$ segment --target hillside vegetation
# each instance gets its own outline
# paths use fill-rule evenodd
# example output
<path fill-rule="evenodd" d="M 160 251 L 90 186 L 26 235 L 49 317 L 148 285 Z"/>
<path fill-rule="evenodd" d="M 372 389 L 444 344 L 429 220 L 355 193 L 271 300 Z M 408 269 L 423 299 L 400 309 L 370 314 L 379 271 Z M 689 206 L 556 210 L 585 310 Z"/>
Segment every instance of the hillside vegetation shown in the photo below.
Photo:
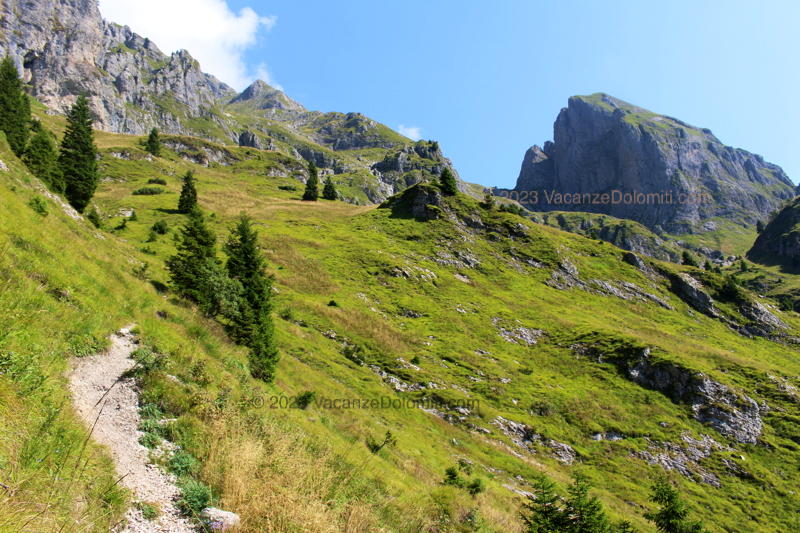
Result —
<path fill-rule="evenodd" d="M 652 509 L 649 486 L 665 471 L 710 531 L 789 531 L 797 529 L 800 444 L 796 341 L 800 319 L 794 311 L 780 311 L 723 274 L 641 258 L 606 243 L 533 222 L 462 195 L 443 197 L 436 186 L 422 183 L 374 208 L 335 201 L 301 202 L 303 161 L 274 151 L 219 145 L 189 137 L 165 137 L 160 158 L 144 152 L 139 137 L 96 132 L 101 182 L 93 203 L 100 215 L 101 230 L 69 211 L 33 177 L 3 143 L 0 156 L 9 169 L 0 173 L 0 315 L 11 318 L 0 325 L 0 531 L 104 531 L 120 517 L 129 497 L 118 487 L 110 460 L 88 438 L 70 408 L 64 375 L 70 358 L 101 351 L 110 332 L 134 322 L 145 354 L 139 373 L 143 409 L 170 421 L 155 434 L 176 444 L 198 462 L 186 475 L 210 487 L 219 506 L 241 514 L 243 531 L 521 531 L 521 497 L 542 474 L 564 487 L 576 471 L 586 476 L 614 519 L 627 519 L 640 531 L 655 531 L 642 515 Z M 280 356 L 274 384 L 250 378 L 246 350 L 229 342 L 222 327 L 173 295 L 164 265 L 175 249 L 173 236 L 187 218 L 176 211 L 182 178 L 189 169 L 195 173 L 200 206 L 220 239 L 243 212 L 255 220 L 274 282 L 276 332 Z M 699 280 L 712 303 L 687 296 L 687 273 Z M 446 480 L 447 469 L 484 490 L 473 492 Z M 754 308 L 763 301 L 762 309 L 784 325 L 770 330 Z M 38 114 L 49 129 L 63 131 L 62 118 Z M 146 187 L 159 189 L 159 194 L 133 194 Z"/>

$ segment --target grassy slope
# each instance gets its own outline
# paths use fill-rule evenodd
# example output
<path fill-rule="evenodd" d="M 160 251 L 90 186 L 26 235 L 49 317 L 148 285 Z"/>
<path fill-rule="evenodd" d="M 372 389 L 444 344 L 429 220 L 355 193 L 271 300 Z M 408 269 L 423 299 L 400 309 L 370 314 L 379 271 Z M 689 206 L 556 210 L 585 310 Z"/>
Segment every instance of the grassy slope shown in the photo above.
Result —
<path fill-rule="evenodd" d="M 797 462 L 796 436 L 787 426 L 798 409 L 773 391 L 765 374 L 798 376 L 796 351 L 761 339 L 743 339 L 718 322 L 701 316 L 620 260 L 620 249 L 504 214 L 483 212 L 468 198 L 453 207 L 502 225 L 527 224 L 529 239 L 486 239 L 445 219 L 425 223 L 391 215 L 391 211 L 334 202 L 301 203 L 298 192 L 280 190 L 291 178 L 266 178 L 272 159 L 199 169 L 167 151 L 162 159 L 147 161 L 132 136 L 99 134 L 104 181 L 96 200 L 106 216 L 134 207 L 138 220 L 100 241 L 84 224 L 66 220 L 53 205 L 43 227 L 26 203 L 31 193 L 23 184 L 4 192 L 3 239 L 16 231 L 48 252 L 32 268 L 14 263 L 7 273 L 58 312 L 50 323 L 28 322 L 14 350 L 36 351 L 37 343 L 64 342 L 48 351 L 58 355 L 42 366 L 53 391 L 46 398 L 63 396 L 64 348 L 77 332 L 98 339 L 127 322 L 138 322 L 147 341 L 169 355 L 167 369 L 146 379 L 145 394 L 177 419 L 174 438 L 204 461 L 203 478 L 221 492 L 221 506 L 242 513 L 247 529 L 349 531 L 441 529 L 471 531 L 477 515 L 485 531 L 515 531 L 518 497 L 502 485 L 525 487 L 515 476 L 529 479 L 540 471 L 564 482 L 575 467 L 588 474 L 612 512 L 650 531 L 640 515 L 647 506 L 647 479 L 661 471 L 629 456 L 652 440 L 679 442 L 682 434 L 721 436 L 693 420 L 687 408 L 622 379 L 611 366 L 576 358 L 568 346 L 586 334 L 658 347 L 661 356 L 705 372 L 777 407 L 768 415 L 763 446 L 741 446 L 702 465 L 722 478 L 722 489 L 675 478 L 696 512 L 715 531 L 785 531 L 797 526 Z M 221 235 L 240 210 L 257 219 L 277 288 L 278 332 L 282 356 L 277 384 L 266 387 L 247 378 L 242 350 L 229 345 L 214 327 L 130 275 L 132 260 L 150 262 L 149 278 L 166 283 L 163 261 L 172 251 L 171 234 L 146 243 L 151 224 L 161 219 L 175 229 L 183 220 L 175 212 L 180 174 L 191 167 L 198 175 L 201 204 Z M 342 352 L 342 338 L 363 348 L 363 358 L 409 382 L 434 382 L 443 387 L 429 392 L 445 400 L 478 399 L 468 423 L 492 429 L 490 436 L 472 432 L 417 409 L 269 409 L 270 397 L 312 390 L 324 398 L 422 397 L 426 392 L 395 393 L 374 372 L 347 359 Z M 564 257 L 577 266 L 583 279 L 627 280 L 669 299 L 675 310 L 545 285 L 552 268 Z M 528 424 L 544 436 L 571 444 L 580 456 L 576 467 L 561 466 L 544 447 L 535 456 L 509 454 L 508 441 L 491 423 L 497 415 Z M 474 499 L 457 489 L 440 485 L 444 470 L 463 457 L 475 462 L 474 474 L 488 481 L 488 491 Z M 81 309 L 52 299 L 23 273 L 38 269 L 60 280 L 88 303 Z M 503 341 L 491 320 L 498 317 L 508 325 L 543 329 L 547 335 L 533 348 Z M 446 266 L 432 258 L 458 250 L 480 259 L 478 268 Z M 368 436 L 379 440 L 390 429 L 399 443 L 373 456 L 363 443 Z M 152 177 L 166 178 L 166 193 L 155 196 L 131 196 Z M 743 481 L 726 473 L 721 457 L 735 458 L 755 479 Z M 619 442 L 594 442 L 591 433 L 616 430 L 629 437 Z M 119 511 L 118 496 L 109 506 L 90 499 L 92 517 Z M 23 401 L 18 385 L 0 377 L 8 401 Z M 32 261 L 35 253 L 10 243 L 6 247 L 18 261 Z M 524 267 L 510 255 L 536 258 L 545 268 Z M 102 266 L 61 275 L 89 260 Z M 417 356 L 420 370 L 408 369 L 398 362 Z M 43 501 L 44 493 L 33 488 L 25 501 Z M 793 312 L 781 317 L 798 328 L 800 321 Z M 76 433 L 74 419 L 65 411 L 64 424 Z M 134 160 L 111 157 L 123 147 Z M 69 510 L 69 500 L 53 515 L 63 518 Z M 409 278 L 392 275 L 396 267 L 410 272 Z M 105 227 L 116 227 L 121 219 L 112 215 Z M 98 458 L 96 468 L 108 474 L 108 465 Z M 156 319 L 155 310 L 167 310 L 167 320 Z M 34 423 L 25 419 L 26 432 L 36 431 Z M 10 464 L 23 464 L 16 455 L 5 459 Z M 75 249 L 63 249 L 63 242 L 76 242 Z M 39 300 L 25 304 L 34 312 Z M 421 316 L 409 319 L 407 309 Z"/>

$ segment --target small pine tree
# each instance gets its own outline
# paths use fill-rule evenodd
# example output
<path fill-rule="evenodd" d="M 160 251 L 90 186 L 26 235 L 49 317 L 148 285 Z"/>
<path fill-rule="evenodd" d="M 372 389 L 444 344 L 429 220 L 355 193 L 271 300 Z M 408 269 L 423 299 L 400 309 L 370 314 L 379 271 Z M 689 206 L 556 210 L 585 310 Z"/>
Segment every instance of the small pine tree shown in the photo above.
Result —
<path fill-rule="evenodd" d="M 587 480 L 583 475 L 575 474 L 573 484 L 568 490 L 569 495 L 565 502 L 566 508 L 566 514 L 572 519 L 572 532 L 610 533 L 611 525 L 598 498 L 589 494 L 590 486 Z"/>
<path fill-rule="evenodd" d="M 661 478 L 654 485 L 652 489 L 651 501 L 661 506 L 658 511 L 645 513 L 645 518 L 655 524 L 659 533 L 706 533 L 701 522 L 693 522 L 688 520 L 689 512 L 686 505 L 680 498 L 678 493 L 665 478 Z"/>
<path fill-rule="evenodd" d="M 38 121 L 32 121 L 32 128 L 33 133 L 22 159 L 30 171 L 47 185 L 52 191 L 63 194 L 65 189 L 63 180 L 58 167 L 58 154 L 53 136 L 50 132 L 44 129 Z"/>
<path fill-rule="evenodd" d="M 699 267 L 699 264 L 695 257 L 687 250 L 682 251 L 682 264 L 695 267 Z"/>
<path fill-rule="evenodd" d="M 329 175 L 325 181 L 322 197 L 327 200 L 338 200 L 338 194 L 336 189 Z"/>
<path fill-rule="evenodd" d="M 742 273 L 748 272 L 749 269 L 747 264 L 745 260 L 742 259 L 739 264 L 740 270 Z"/>
<path fill-rule="evenodd" d="M 92 127 L 92 120 L 87 99 L 83 96 L 79 96 L 67 115 L 67 129 L 61 144 L 58 162 L 60 172 L 63 178 L 66 198 L 77 211 L 82 212 L 89 203 L 95 192 L 99 181 L 96 157 L 97 149 L 94 143 Z"/>
<path fill-rule="evenodd" d="M 312 162 L 309 162 L 308 166 L 309 178 L 308 178 L 302 200 L 307 201 L 317 201 L 319 196 L 318 185 L 318 173 L 316 165 Z"/>
<path fill-rule="evenodd" d="M 152 155 L 156 157 L 160 155 L 161 144 L 159 134 L 157 128 L 153 128 L 150 133 L 145 143 L 145 150 Z"/>
<path fill-rule="evenodd" d="M 194 175 L 190 169 L 183 177 L 183 182 L 178 205 L 178 212 L 185 214 L 191 214 L 197 207 L 197 194 Z"/>
<path fill-rule="evenodd" d="M 765 227 L 764 221 L 758 220 L 756 226 L 757 231 L 758 233 L 762 233 L 764 231 Z"/>
<path fill-rule="evenodd" d="M 16 67 L 11 57 L 7 56 L 0 63 L 0 131 L 4 132 L 10 147 L 17 156 L 22 156 L 28 141 L 29 131 L 29 124 L 31 116 L 30 109 L 30 103 L 27 96 L 23 90 L 22 82 Z"/>
<path fill-rule="evenodd" d="M 556 492 L 554 483 L 543 476 L 535 480 L 532 485 L 532 494 L 524 504 L 522 514 L 522 521 L 528 533 L 560 533 L 566 530 L 567 523 L 561 504 L 561 498 Z"/>
<path fill-rule="evenodd" d="M 99 213 L 95 207 L 91 207 L 93 208 L 87 213 L 87 219 L 98 229 L 102 228 L 102 220 Z"/>
<path fill-rule="evenodd" d="M 214 316 L 231 307 L 226 303 L 236 299 L 235 292 L 216 257 L 216 236 L 206 224 L 203 214 L 197 209 L 189 213 L 188 219 L 176 238 L 176 254 L 169 258 L 166 263 L 174 287 L 177 294 L 197 304 L 206 315 Z"/>
<path fill-rule="evenodd" d="M 235 338 L 250 348 L 249 360 L 251 373 L 254 377 L 270 383 L 275 377 L 275 368 L 278 358 L 272 319 L 272 279 L 264 273 L 265 259 L 258 245 L 258 233 L 254 229 L 250 218 L 243 214 L 233 229 L 224 249 L 228 257 L 226 265 L 228 276 L 241 284 L 242 290 L 238 313 L 232 317 L 231 329 Z"/>
<path fill-rule="evenodd" d="M 450 196 L 456 195 L 458 191 L 457 184 L 455 177 L 451 170 L 448 168 L 446 166 L 440 175 L 439 180 L 441 189 L 443 194 Z"/>

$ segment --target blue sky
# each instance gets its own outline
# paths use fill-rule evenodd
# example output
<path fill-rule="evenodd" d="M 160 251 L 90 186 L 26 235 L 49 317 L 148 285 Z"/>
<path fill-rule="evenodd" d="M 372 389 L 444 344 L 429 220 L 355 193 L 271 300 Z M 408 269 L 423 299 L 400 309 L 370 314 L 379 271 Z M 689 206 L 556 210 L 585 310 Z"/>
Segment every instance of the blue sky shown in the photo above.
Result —
<path fill-rule="evenodd" d="M 552 123 L 570 95 L 603 91 L 627 101 L 711 129 L 724 143 L 754 151 L 782 167 L 796 183 L 800 176 L 800 149 L 798 136 L 800 83 L 800 2 L 784 1 L 534 1 L 512 0 L 493 2 L 442 0 L 365 1 L 226 0 L 234 14 L 247 7 L 266 18 L 253 40 L 237 49 L 250 77 L 266 72 L 291 97 L 311 109 L 326 111 L 359 111 L 396 129 L 401 125 L 419 128 L 423 138 L 438 140 L 464 179 L 488 185 L 513 186 L 526 148 L 552 138 Z"/>

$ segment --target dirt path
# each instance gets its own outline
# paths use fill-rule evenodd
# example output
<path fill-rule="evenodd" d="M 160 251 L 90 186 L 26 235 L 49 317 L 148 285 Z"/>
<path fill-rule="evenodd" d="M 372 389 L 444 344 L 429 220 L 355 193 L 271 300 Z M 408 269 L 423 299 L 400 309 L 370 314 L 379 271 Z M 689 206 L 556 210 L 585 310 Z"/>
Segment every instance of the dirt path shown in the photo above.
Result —
<path fill-rule="evenodd" d="M 138 391 L 132 378 L 124 378 L 123 374 L 134 366 L 134 361 L 129 358 L 137 346 L 129 326 L 111 336 L 111 347 L 107 352 L 75 360 L 69 379 L 73 402 L 76 409 L 89 428 L 93 427 L 92 436 L 95 441 L 108 447 L 124 485 L 134 493 L 134 500 L 154 504 L 161 508 L 161 515 L 154 521 L 147 520 L 137 508 L 130 508 L 125 516 L 126 522 L 114 529 L 115 533 L 142 533 L 159 532 L 180 533 L 197 531 L 190 522 L 181 517 L 173 502 L 179 493 L 173 476 L 166 474 L 148 460 L 148 449 L 138 443 L 139 433 Z"/>

